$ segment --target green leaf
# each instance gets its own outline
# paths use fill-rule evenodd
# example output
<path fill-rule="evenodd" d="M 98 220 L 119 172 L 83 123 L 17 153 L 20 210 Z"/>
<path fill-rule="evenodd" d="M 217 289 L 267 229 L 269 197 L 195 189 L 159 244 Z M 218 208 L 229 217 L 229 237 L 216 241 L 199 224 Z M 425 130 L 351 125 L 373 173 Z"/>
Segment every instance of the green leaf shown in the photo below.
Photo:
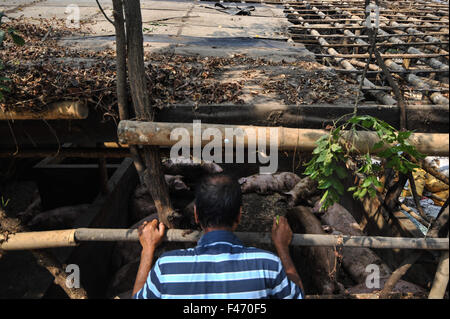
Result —
<path fill-rule="evenodd" d="M 315 167 L 314 165 L 311 165 L 307 166 L 307 167 L 304 172 L 305 175 L 309 175 L 313 173 L 315 171 Z"/>
<path fill-rule="evenodd" d="M 313 150 L 312 154 L 320 154 L 318 153 L 322 152 L 323 149 L 319 147 L 317 147 Z"/>
<path fill-rule="evenodd" d="M 323 180 L 319 181 L 318 187 L 316 188 L 321 189 L 325 189 L 329 188 L 332 184 L 331 179 L 326 179 L 328 180 Z"/>
<path fill-rule="evenodd" d="M 370 197 L 373 198 L 377 197 L 376 196 L 376 190 L 373 188 L 368 188 L 368 192 Z"/>
<path fill-rule="evenodd" d="M 338 180 L 334 178 L 331 178 L 330 180 L 333 187 L 338 193 L 339 195 L 343 195 L 345 189 L 342 183 Z"/>
<path fill-rule="evenodd" d="M 367 188 L 363 188 L 358 195 L 358 198 L 361 199 L 365 196 L 367 192 Z"/>
<path fill-rule="evenodd" d="M 367 177 L 364 181 L 361 186 L 362 188 L 366 188 L 371 185 L 372 185 L 372 176 L 368 176 L 370 177 Z"/>
<path fill-rule="evenodd" d="M 319 171 L 316 170 L 316 171 L 311 174 L 310 177 L 311 179 L 315 180 L 317 179 L 319 175 Z"/>
<path fill-rule="evenodd" d="M 342 126 L 339 126 L 339 127 L 334 130 L 333 129 L 332 135 L 335 140 L 337 140 L 339 137 L 340 132 L 342 128 Z"/>
<path fill-rule="evenodd" d="M 320 203 L 322 203 L 326 200 L 328 196 L 329 190 L 325 191 L 325 192 L 322 197 L 320 201 Z"/>
<path fill-rule="evenodd" d="M 340 166 L 336 166 L 335 169 L 335 171 L 340 179 L 342 179 L 346 178 L 348 174 L 347 175 L 347 171 L 344 168 Z"/>
<path fill-rule="evenodd" d="M 382 187 L 383 185 L 376 177 L 372 180 L 372 184 L 376 187 Z"/>
<path fill-rule="evenodd" d="M 322 168 L 322 174 L 327 177 L 333 174 L 333 170 L 334 171 L 331 165 L 326 165 L 326 166 Z"/>
<path fill-rule="evenodd" d="M 25 40 L 15 32 L 16 31 L 10 28 L 8 31 L 8 32 L 13 40 L 14 43 L 20 46 L 23 46 L 25 44 Z"/>
<path fill-rule="evenodd" d="M 405 140 L 409 138 L 411 136 L 412 132 L 413 131 L 406 131 L 402 132 L 399 132 L 398 134 L 398 138 L 401 139 Z"/>
<path fill-rule="evenodd" d="M 324 164 L 327 165 L 331 164 L 333 158 L 333 154 L 330 152 L 328 152 L 325 157 Z"/>
<path fill-rule="evenodd" d="M 317 157 L 316 162 L 319 163 L 323 163 L 325 161 L 327 154 L 326 152 L 323 152 Z"/>
<path fill-rule="evenodd" d="M 334 144 L 331 144 L 330 148 L 332 152 L 337 152 L 342 151 L 342 147 L 338 144 L 336 143 L 332 143 Z"/>
<path fill-rule="evenodd" d="M 372 119 L 365 119 L 362 123 L 361 125 L 365 128 L 370 128 L 374 126 L 374 120 Z"/>

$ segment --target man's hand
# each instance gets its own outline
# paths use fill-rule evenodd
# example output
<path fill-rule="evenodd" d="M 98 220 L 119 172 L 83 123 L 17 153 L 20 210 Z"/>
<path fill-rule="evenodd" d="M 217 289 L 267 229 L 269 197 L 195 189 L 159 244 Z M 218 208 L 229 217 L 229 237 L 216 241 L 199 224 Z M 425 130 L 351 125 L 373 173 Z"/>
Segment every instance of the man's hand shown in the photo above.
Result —
<path fill-rule="evenodd" d="M 290 227 L 286 218 L 282 216 L 278 218 L 274 217 L 273 221 L 272 232 L 272 240 L 277 251 L 284 268 L 289 279 L 293 282 L 299 286 L 302 291 L 302 295 L 304 294 L 304 290 L 302 282 L 289 253 L 289 246 L 292 240 L 293 233 Z"/>
<path fill-rule="evenodd" d="M 154 252 L 157 246 L 161 243 L 164 236 L 165 231 L 165 227 L 163 223 L 159 223 L 159 228 L 158 225 L 158 221 L 159 220 L 155 219 L 150 222 L 144 222 L 138 229 L 139 240 L 142 246 L 142 249 L 140 263 L 133 290 L 133 296 L 144 287 L 146 281 L 152 265 Z"/>
<path fill-rule="evenodd" d="M 289 225 L 287 220 L 284 216 L 280 216 L 277 223 L 277 218 L 275 216 L 273 220 L 272 233 L 272 240 L 277 250 L 282 249 L 287 249 L 289 246 L 291 242 L 292 238 L 292 231 Z"/>
<path fill-rule="evenodd" d="M 159 223 L 159 228 L 158 225 L 158 221 L 159 220 L 155 219 L 150 222 L 144 222 L 138 229 L 139 240 L 143 248 L 142 252 L 146 252 L 150 250 L 154 251 L 155 248 L 161 243 L 164 236 L 165 231 L 165 227 L 163 223 Z"/>

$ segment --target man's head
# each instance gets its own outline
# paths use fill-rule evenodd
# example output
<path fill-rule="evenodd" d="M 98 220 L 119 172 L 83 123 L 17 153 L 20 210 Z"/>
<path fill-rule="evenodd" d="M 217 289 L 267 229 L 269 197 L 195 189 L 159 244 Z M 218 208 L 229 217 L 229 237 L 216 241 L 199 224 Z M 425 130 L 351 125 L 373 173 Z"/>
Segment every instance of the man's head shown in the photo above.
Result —
<path fill-rule="evenodd" d="M 218 228 L 229 227 L 231 228 L 239 222 L 242 203 L 242 197 L 240 185 L 236 180 L 225 174 L 215 174 L 204 177 L 196 189 L 195 208 L 196 206 L 196 218 L 203 229 L 210 228 Z"/>

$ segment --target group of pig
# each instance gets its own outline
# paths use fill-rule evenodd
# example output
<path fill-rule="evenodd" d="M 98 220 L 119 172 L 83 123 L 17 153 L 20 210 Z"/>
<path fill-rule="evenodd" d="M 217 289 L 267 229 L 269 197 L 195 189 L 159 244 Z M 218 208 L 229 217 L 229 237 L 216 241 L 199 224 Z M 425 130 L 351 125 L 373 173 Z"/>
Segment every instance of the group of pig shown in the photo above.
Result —
<path fill-rule="evenodd" d="M 289 208 L 286 214 L 294 232 L 325 234 L 338 234 L 364 236 L 363 232 L 354 218 L 345 208 L 338 204 L 333 205 L 325 212 L 320 212 L 320 192 L 317 188 L 317 183 L 308 177 L 302 178 L 292 172 L 282 172 L 274 174 L 258 174 L 238 179 L 243 194 L 255 193 L 263 196 L 278 193 L 284 197 Z M 381 286 L 393 271 L 369 248 L 342 248 L 340 263 L 343 269 L 336 270 L 336 254 L 333 247 L 310 247 L 301 249 L 301 258 L 310 259 L 306 262 L 315 266 L 300 272 L 309 272 L 316 291 L 321 294 L 350 293 L 366 293 L 378 289 L 366 287 L 367 266 L 373 264 L 380 268 Z M 211 162 L 194 163 L 191 159 L 163 160 L 166 182 L 169 188 L 175 209 L 179 211 L 185 220 L 184 228 L 196 228 L 193 217 L 194 205 L 194 187 L 202 175 L 222 172 L 222 167 Z M 112 266 L 115 272 L 107 292 L 107 297 L 128 298 L 133 286 L 138 267 L 141 248 L 139 242 L 117 242 L 112 255 Z M 20 216 L 30 229 L 39 230 L 71 228 L 79 216 L 89 210 L 89 205 L 81 205 L 61 208 L 36 214 L 38 199 Z M 129 201 L 128 224 L 130 228 L 136 228 L 144 222 L 158 218 L 156 208 L 146 186 L 139 184 L 134 191 Z M 156 259 L 164 251 L 195 246 L 195 243 L 167 243 L 159 247 L 155 255 Z M 400 280 L 394 291 L 409 291 L 417 293 L 424 293 L 424 289 L 416 285 Z M 338 276 L 333 275 L 333 271 L 344 271 L 351 277 L 353 285 L 349 287 L 344 285 L 337 280 Z"/>

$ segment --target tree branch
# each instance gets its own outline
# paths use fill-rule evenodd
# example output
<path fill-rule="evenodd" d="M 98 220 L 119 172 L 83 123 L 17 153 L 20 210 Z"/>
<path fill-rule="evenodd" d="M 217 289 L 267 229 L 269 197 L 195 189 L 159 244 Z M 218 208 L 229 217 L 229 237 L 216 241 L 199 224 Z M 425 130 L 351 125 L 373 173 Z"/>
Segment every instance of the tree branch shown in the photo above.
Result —
<path fill-rule="evenodd" d="M 96 0 L 96 2 L 100 10 L 106 19 L 108 21 L 112 24 L 115 25 L 114 23 L 106 14 L 98 0 Z"/>

